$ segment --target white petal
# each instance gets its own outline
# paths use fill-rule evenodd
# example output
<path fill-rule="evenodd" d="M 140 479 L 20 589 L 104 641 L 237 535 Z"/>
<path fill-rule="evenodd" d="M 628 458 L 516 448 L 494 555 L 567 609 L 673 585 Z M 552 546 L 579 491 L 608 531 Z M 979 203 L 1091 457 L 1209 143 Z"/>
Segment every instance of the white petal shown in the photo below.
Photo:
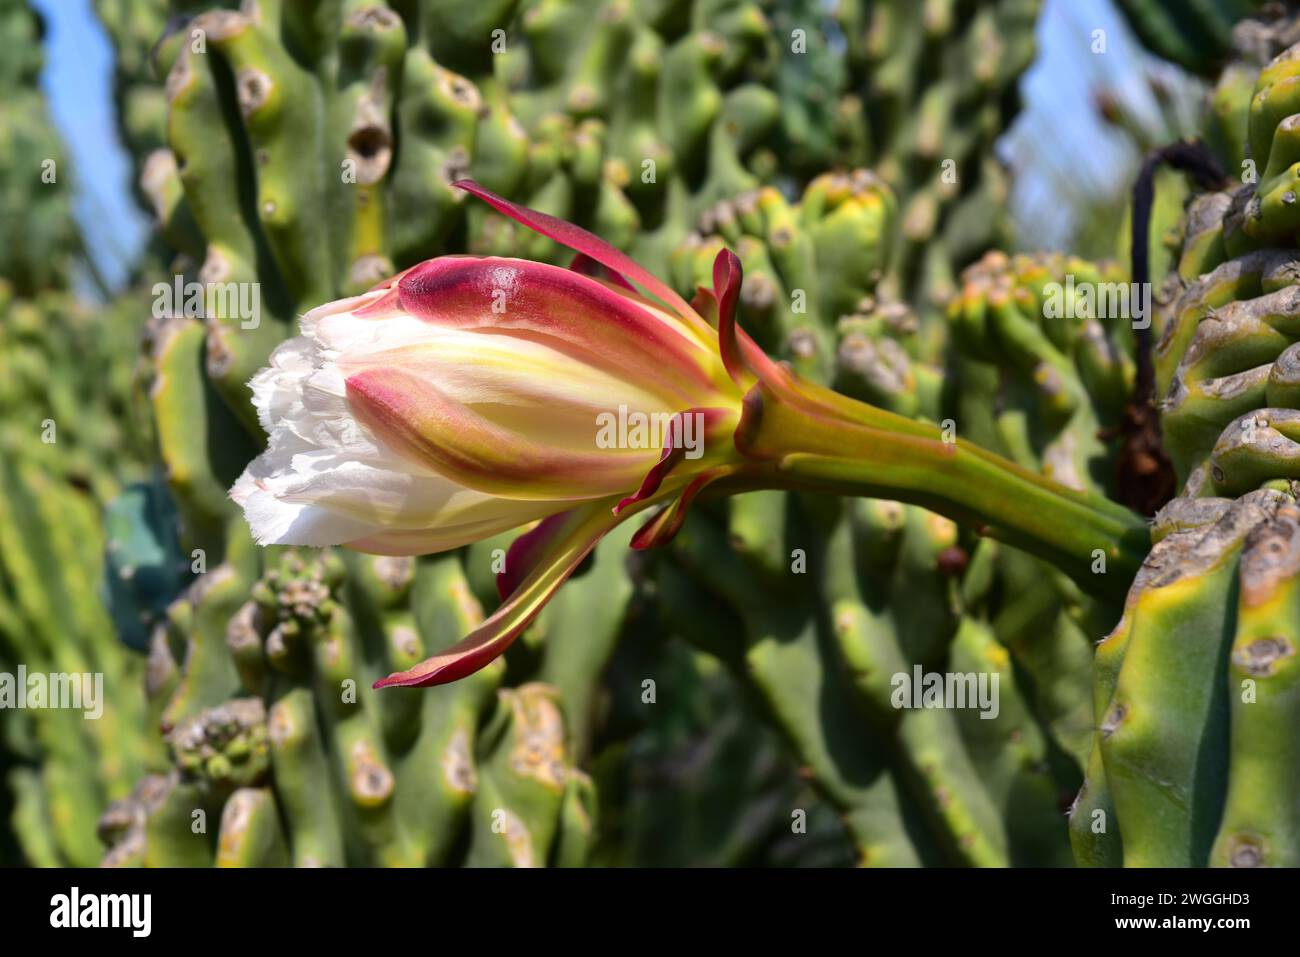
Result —
<path fill-rule="evenodd" d="M 374 532 L 373 526 L 314 505 L 286 502 L 248 478 L 246 473 L 239 481 L 231 494 L 242 506 L 255 541 L 262 545 L 278 545 L 322 546 L 340 544 Z"/>
<path fill-rule="evenodd" d="M 503 499 L 468 489 L 436 474 L 399 471 L 349 459 L 336 452 L 285 445 L 260 455 L 247 469 L 230 493 L 242 508 L 259 544 L 330 546 L 399 532 L 407 543 L 419 542 L 416 553 L 439 551 L 503 531 L 570 506 L 567 502 L 540 503 Z"/>
<path fill-rule="evenodd" d="M 250 383 L 258 416 L 269 437 L 268 449 L 250 465 L 231 491 L 259 543 L 312 546 L 348 544 L 364 550 L 398 554 L 422 554 L 457 547 L 574 506 L 574 501 L 514 501 L 471 490 L 392 450 L 354 415 L 347 398 L 346 377 L 364 369 L 398 366 L 426 378 L 448 396 L 537 439 L 571 447 L 595 447 L 602 413 L 635 412 L 665 416 L 679 410 L 664 407 L 662 399 L 616 378 L 547 341 L 452 328 L 396 313 L 358 319 L 351 311 L 386 293 L 382 291 L 323 305 L 301 318 L 303 335 L 281 344 Z M 657 456 L 657 444 L 646 452 L 648 466 Z"/>
<path fill-rule="evenodd" d="M 272 354 L 269 366 L 261 370 L 250 383 L 260 423 L 267 432 L 272 448 L 288 440 L 290 434 L 312 445 L 346 452 L 353 457 L 382 456 L 386 454 L 369 430 L 355 418 L 347 403 L 345 383 L 334 359 L 309 337 L 298 337 L 281 344 Z"/>

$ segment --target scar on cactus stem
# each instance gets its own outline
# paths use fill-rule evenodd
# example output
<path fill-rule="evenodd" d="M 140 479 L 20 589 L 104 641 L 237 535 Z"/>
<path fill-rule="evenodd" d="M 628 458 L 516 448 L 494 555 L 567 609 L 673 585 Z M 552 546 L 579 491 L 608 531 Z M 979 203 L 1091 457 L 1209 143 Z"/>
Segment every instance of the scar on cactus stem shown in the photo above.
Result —
<path fill-rule="evenodd" d="M 696 496 L 778 488 L 885 497 L 924 505 L 1056 562 L 1087 590 L 1121 597 L 1147 548 L 1146 523 L 1122 507 L 1062 486 L 960 440 L 947 440 L 936 426 L 886 412 L 802 380 L 764 354 L 735 322 L 743 271 L 738 256 L 724 247 L 715 259 L 712 288 L 698 287 L 691 303 L 623 253 L 576 225 L 509 202 L 468 180 L 456 184 L 518 222 L 577 251 L 572 269 L 511 258 L 448 256 L 421 263 L 353 298 L 320 306 L 302 317 L 302 336 L 281 345 L 252 383 L 254 402 L 270 442 L 231 490 L 260 544 L 339 545 L 380 554 L 419 554 L 447 550 L 512 528 L 531 525 L 512 545 L 498 583 L 503 602 L 490 618 L 455 645 L 408 670 L 377 681 L 374 687 L 434 685 L 466 677 L 503 653 L 607 532 L 637 512 L 656 510 L 631 541 L 634 549 L 659 545 L 674 536 Z M 613 442 L 600 440 L 602 420 L 634 413 L 661 425 Z M 1106 554 L 1109 573 L 1093 573 L 1097 551 Z"/>
<path fill-rule="evenodd" d="M 1155 407 L 1155 375 L 1152 354 L 1151 317 L 1147 316 L 1143 325 L 1135 329 L 1136 339 L 1137 377 L 1132 398 L 1126 406 L 1124 419 L 1119 428 L 1122 443 L 1117 463 L 1117 490 L 1122 503 L 1146 515 L 1153 515 L 1174 496 L 1176 483 L 1172 461 L 1163 446 L 1159 416 Z M 1149 284 L 1149 228 L 1154 196 L 1154 175 L 1161 164 L 1192 174 L 1201 188 L 1212 190 L 1220 187 L 1225 176 L 1212 153 L 1200 140 L 1185 140 L 1150 151 L 1145 158 L 1133 188 L 1130 248 L 1132 281 L 1139 289 Z"/>

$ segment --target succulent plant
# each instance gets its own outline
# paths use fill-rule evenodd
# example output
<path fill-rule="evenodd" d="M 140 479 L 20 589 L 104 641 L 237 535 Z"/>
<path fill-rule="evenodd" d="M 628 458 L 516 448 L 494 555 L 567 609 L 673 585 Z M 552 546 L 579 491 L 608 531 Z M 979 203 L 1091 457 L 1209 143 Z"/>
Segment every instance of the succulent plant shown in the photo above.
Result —
<path fill-rule="evenodd" d="M 313 24 L 297 19 L 291 7 L 264 1 L 221 11 L 183 3 L 156 48 L 146 37 L 164 33 L 164 7 L 98 5 L 120 49 L 118 89 L 126 139 L 139 156 L 142 187 L 157 215 L 173 272 L 200 282 L 258 283 L 263 313 L 257 329 L 218 302 L 202 322 L 175 309 L 150 326 L 147 376 L 161 461 L 179 515 L 176 536 L 164 509 L 135 505 L 116 545 L 132 542 L 171 569 L 178 555 L 208 569 L 187 585 L 185 573 L 154 593 L 125 596 L 126 618 L 156 621 L 151 683 L 170 673 L 165 644 L 184 690 L 205 685 L 187 673 L 207 660 L 223 691 L 201 699 L 206 710 L 254 690 L 231 676 L 233 667 L 190 649 L 222 647 L 199 634 L 209 580 L 245 559 L 225 491 L 257 449 L 261 435 L 244 384 L 302 311 L 447 248 L 551 258 L 555 253 L 496 217 L 466 208 L 448 184 L 468 172 L 499 192 L 591 227 L 661 274 L 670 260 L 684 264 L 677 283 L 689 294 L 696 281 L 682 251 L 736 240 L 734 222 L 753 237 L 739 248 L 747 273 L 745 319 L 770 349 L 867 395 L 887 394 L 909 415 L 917 410 L 910 369 L 919 369 L 931 404 L 940 376 L 895 346 L 897 329 L 916 322 L 900 299 L 873 298 L 898 237 L 889 188 L 865 173 L 818 176 L 831 165 L 894 157 L 888 168 L 906 194 L 923 183 L 934 131 L 898 122 L 927 92 L 929 79 L 904 80 L 903 54 L 895 57 L 895 84 L 876 87 L 873 66 L 910 27 L 908 4 L 844 7 L 833 14 L 853 47 L 847 58 L 826 50 L 827 13 L 819 9 L 734 2 L 662 5 L 529 3 L 448 20 L 437 5 L 338 4 Z M 979 159 L 1015 106 L 1007 91 L 1028 62 L 1035 4 L 1013 2 L 992 14 L 932 13 L 924 46 L 954 63 L 943 79 L 950 91 L 977 78 L 969 93 L 945 98 L 954 116 L 980 116 L 955 158 L 957 177 L 930 200 L 931 223 L 945 223 L 948 201 L 975 195 L 963 219 L 984 224 L 1000 193 L 996 167 Z M 591 721 L 601 673 L 634 604 L 651 605 L 645 584 L 629 583 L 613 548 L 601 546 L 593 570 L 575 579 L 512 653 L 519 681 L 538 676 L 559 686 L 578 754 L 599 730 Z M 608 550 L 601 640 L 586 648 L 566 639 L 565 620 L 587 621 L 581 590 Z M 781 172 L 781 156 L 807 185 L 801 209 L 794 210 L 771 185 Z M 153 684 L 154 715 L 185 714 L 169 686 Z M 345 565 L 342 604 L 357 620 L 370 621 L 352 604 L 354 568 Z M 482 577 L 492 562 L 483 548 L 462 558 L 466 572 Z M 160 125 L 148 67 L 165 80 L 165 127 Z M 244 567 L 238 590 L 252 589 L 271 566 Z M 290 787 L 273 769 L 262 783 L 283 802 Z M 423 639 L 428 654 L 454 637 L 443 625 Z M 753 195 L 762 216 L 725 218 Z M 970 239 L 953 261 L 979 253 L 983 239 Z M 162 593 L 188 587 L 164 616 Z M 507 33 L 499 57 L 491 45 L 497 24 Z M 797 28 L 812 42 L 796 53 L 792 43 Z M 362 843 L 347 860 L 379 853 Z M 336 805 L 349 806 L 345 785 L 337 785 Z M 483 606 L 495 603 L 494 592 L 477 588 Z M 313 688 L 316 710 L 332 706 Z M 858 138 L 869 114 L 870 141 Z"/>
<path fill-rule="evenodd" d="M 1224 62 L 1206 133 L 1239 186 L 1192 199 L 1156 312 L 1096 295 L 1131 288 L 1124 268 L 1060 253 L 1005 253 L 1007 182 L 993 145 L 1018 109 L 1017 82 L 1032 56 L 1036 0 L 817 3 L 758 0 L 502 0 L 476 5 L 368 0 L 96 3 L 115 45 L 118 123 L 159 228 L 128 299 L 95 312 L 38 289 L 64 280 L 4 259 L 0 420 L 0 663 L 106 673 L 112 719 L 83 727 L 59 712 L 22 714 L 2 755 L 23 855 L 34 863 L 102 863 L 118 866 L 578 866 L 589 864 L 1295 865 L 1292 542 L 1300 531 L 1291 314 L 1299 301 L 1290 92 L 1300 53 L 1284 47 L 1292 22 L 1255 6 L 1123 4 L 1146 43 L 1208 76 Z M 595 457 L 574 437 L 581 414 L 618 395 L 674 418 L 653 454 Z M 1161 436 L 1181 493 L 1149 523 L 1126 507 L 1150 447 L 1130 442 L 1147 370 L 1153 372 Z M 910 707 L 908 689 L 934 674 L 973 679 L 963 708 Z M 687 412 L 710 413 L 703 459 L 681 456 Z M 482 298 L 504 277 L 522 317 L 499 319 Z M 475 499 L 461 511 L 408 493 L 418 484 Z M 136 361 L 126 312 L 153 313 Z M 55 451 L 31 436 L 46 417 L 62 431 Z M 150 422 L 130 418 L 133 392 L 147 395 Z M 0 3 L 0 28 L 31 28 Z M 1143 318 L 1160 340 L 1148 365 Z M 30 56 L 12 72 L 30 88 Z"/>
<path fill-rule="evenodd" d="M 1060 811 L 1075 789 L 1091 742 L 1090 635 L 1106 627 L 1115 605 L 1090 599 L 1048 565 L 988 540 L 977 542 L 943 518 L 896 502 L 863 500 L 845 508 L 775 493 L 753 493 L 688 521 L 672 547 L 673 564 L 661 565 L 658 593 L 669 625 L 727 662 L 802 757 L 810 779 L 844 819 L 860 862 L 878 865 L 953 862 L 1062 864 L 1069 860 Z M 1060 257 L 990 257 L 971 268 L 950 308 L 950 340 L 961 345 L 960 368 L 943 369 L 943 329 L 925 328 L 908 305 L 887 299 L 875 283 L 886 265 L 850 271 L 860 285 L 838 301 L 815 296 L 807 315 L 783 316 L 788 293 L 824 249 L 871 248 L 849 238 L 885 234 L 894 225 L 889 190 L 868 174 L 815 181 L 794 209 L 773 193 L 745 194 L 702 220 L 718 235 L 688 240 L 681 264 L 703 263 L 725 240 L 742 256 L 746 270 L 745 314 L 760 342 L 784 355 L 806 375 L 829 375 L 838 387 L 878 405 L 937 421 L 952 415 L 963 433 L 1076 487 L 1104 491 L 1114 485 L 1114 450 L 1096 432 L 1117 425 L 1134 376 L 1128 311 L 1105 313 L 1064 291 L 1071 273 L 1081 289 L 1122 278 L 1117 269 Z M 890 699 L 890 677 L 919 663 L 927 670 L 998 670 L 1009 712 L 998 721 L 952 721 L 923 713 L 900 718 Z M 1044 317 L 1045 285 L 1061 283 L 1060 315 Z M 811 242 L 822 216 L 842 224 Z M 700 280 L 698 268 L 679 271 L 678 287 Z M 772 223 L 785 227 L 774 244 Z M 803 246 L 803 259 L 784 252 Z"/>
<path fill-rule="evenodd" d="M 1216 82 L 1204 131 L 1223 168 L 1246 181 L 1192 198 L 1152 323 L 1160 434 L 1180 492 L 1148 526 L 1124 506 L 1143 447 L 1128 443 L 1146 361 L 1137 307 L 1088 297 L 1129 287 L 1125 269 L 1064 254 L 1004 254 L 1006 182 L 992 146 L 1018 107 L 1015 86 L 1033 52 L 1034 0 L 821 3 L 756 0 L 440 3 L 100 3 L 117 51 L 117 118 L 160 229 L 129 298 L 94 310 L 58 291 L 78 250 L 65 195 L 10 176 L 0 190 L 26 241 L 0 249 L 0 483 L 0 667 L 105 674 L 105 719 L 30 709 L 5 727 L 12 834 L 31 863 L 91 863 L 160 866 L 513 866 L 657 863 L 1286 866 L 1299 864 L 1293 580 L 1300 576 L 1300 338 L 1297 252 L 1294 19 L 1246 0 L 1122 4 L 1145 44 Z M 303 356 L 281 343 L 325 317 L 446 317 L 508 256 L 540 322 L 563 286 L 573 300 L 607 290 L 571 347 L 580 352 L 603 316 L 646 308 L 619 278 L 641 283 L 677 321 L 698 310 L 708 402 L 727 441 L 693 471 L 637 460 L 606 487 L 573 472 L 514 516 L 449 539 L 384 518 L 366 533 L 307 542 L 244 526 L 239 506 L 284 492 L 254 465 L 282 408 L 246 387 L 259 369 Z M 504 456 L 413 418 L 407 344 L 386 333 L 392 351 L 348 383 L 357 421 L 416 459 L 430 445 L 459 480 L 486 455 L 505 499 L 526 479 L 523 432 L 563 434 L 568 365 L 551 363 L 545 426 L 482 413 Z M 10 171 L 59 155 L 35 94 L 34 17 L 0 0 L 0 37 L 26 54 L 4 62 Z M 940 673 L 998 680 L 997 714 L 899 706 L 896 677 Z M 581 361 L 640 391 L 699 369 L 660 353 L 652 369 L 614 334 Z M 667 504 L 639 533 L 605 514 L 575 521 L 572 501 L 610 497 L 620 511 Z M 583 244 L 575 264 L 549 240 L 579 235 L 546 215 L 582 225 L 621 251 Z M 535 571 L 556 529 L 569 535 L 558 573 Z M 520 330 L 493 329 L 501 384 Z M 400 533 L 418 556 L 361 554 L 343 545 L 390 545 Z M 503 215 L 465 201 L 453 184 L 470 176 Z M 470 386 L 487 350 L 465 347 L 455 371 Z M 376 485 L 365 502 L 330 499 L 354 523 L 381 499 Z M 133 337 L 152 308 L 138 381 Z M 502 529 L 541 519 L 515 546 Z M 133 417 L 135 391 L 147 395 L 151 422 Z"/>
<path fill-rule="evenodd" d="M 0 693 L 5 713 L 0 751 L 0 844 L 21 860 L 47 866 L 93 866 L 103 852 L 93 824 L 111 800 L 125 795 L 162 748 L 147 729 L 137 693 L 144 673 L 141 660 L 120 643 L 104 599 L 108 587 L 130 588 L 136 571 L 129 561 L 106 560 L 101 510 L 128 483 L 145 479 L 148 426 L 133 397 L 133 372 L 141 322 L 127 300 L 92 305 L 70 290 L 83 259 L 81 241 L 71 215 L 73 175 L 39 89 L 43 24 L 26 3 L 7 0 L 0 5 L 0 192 L 0 399 Z"/>
<path fill-rule="evenodd" d="M 1216 75 L 1230 57 L 1237 31 L 1242 29 L 1241 24 L 1251 24 L 1250 16 L 1267 8 L 1266 0 L 1191 0 L 1185 3 L 1174 0 L 1118 0 L 1120 8 L 1143 43 L 1155 52 L 1187 69 L 1211 76 Z"/>
<path fill-rule="evenodd" d="M 4 818 L 25 859 L 41 865 L 94 865 L 101 851 L 93 823 L 109 801 L 126 793 L 158 750 L 148 733 L 137 692 L 143 677 L 142 662 L 120 642 L 105 605 L 105 539 L 99 511 L 138 465 L 142 442 L 131 431 L 130 373 L 134 351 L 131 316 L 120 308 L 91 309 L 63 291 L 47 290 L 33 299 L 18 298 L 7 282 L 0 279 L 0 537 L 0 671 L 5 677 L 5 792 L 13 801 Z M 47 682 L 50 675 L 66 675 L 77 688 L 74 696 L 55 698 L 53 686 L 44 700 L 20 707 L 30 681 Z M 129 579 L 134 569 L 120 564 L 115 581 Z"/>
<path fill-rule="evenodd" d="M 1300 46 L 1279 54 L 1258 76 L 1243 135 L 1263 174 L 1228 191 L 1198 195 L 1189 205 L 1180 260 L 1163 288 L 1161 339 L 1155 353 L 1156 386 L 1164 435 L 1182 490 L 1155 518 L 1152 549 L 1128 596 L 1122 619 L 1097 647 L 1093 697 L 1098 728 L 1086 782 L 1071 818 L 1072 839 L 1081 862 L 1100 864 L 1251 867 L 1296 865 L 1293 732 L 1284 729 L 1294 716 L 1290 685 L 1297 639 L 1288 597 L 1295 577 L 1296 493 L 1290 461 L 1289 421 L 1296 415 L 1289 379 L 1297 254 L 1289 210 L 1287 165 L 1292 161 L 1287 81 L 1300 63 Z"/>

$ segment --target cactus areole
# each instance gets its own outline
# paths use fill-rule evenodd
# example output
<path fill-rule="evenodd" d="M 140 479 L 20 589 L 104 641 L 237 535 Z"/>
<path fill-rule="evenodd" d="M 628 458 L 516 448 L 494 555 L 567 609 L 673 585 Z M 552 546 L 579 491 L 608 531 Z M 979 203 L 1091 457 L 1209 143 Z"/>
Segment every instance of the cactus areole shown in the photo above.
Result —
<path fill-rule="evenodd" d="M 898 499 L 941 512 L 1054 561 L 1090 591 L 1122 595 L 1145 551 L 1146 525 L 1119 505 L 1065 488 L 925 424 L 878 409 L 802 380 L 764 354 L 736 323 L 742 277 L 739 257 L 724 248 L 714 262 L 712 289 L 700 287 L 690 302 L 616 248 L 573 224 L 508 202 L 470 180 L 455 184 L 522 224 L 577 251 L 570 270 L 515 258 L 448 256 L 422 262 L 356 297 L 322 305 L 302 317 L 302 335 L 281 345 L 250 385 L 269 444 L 230 491 L 260 544 L 341 545 L 372 553 L 407 555 L 443 551 L 531 523 L 511 546 L 497 584 L 503 603 L 482 625 L 448 650 L 377 682 L 376 687 L 438 685 L 472 673 L 503 653 L 605 533 L 636 512 L 653 511 L 631 542 L 635 549 L 661 544 L 675 535 L 695 497 L 781 487 Z"/>

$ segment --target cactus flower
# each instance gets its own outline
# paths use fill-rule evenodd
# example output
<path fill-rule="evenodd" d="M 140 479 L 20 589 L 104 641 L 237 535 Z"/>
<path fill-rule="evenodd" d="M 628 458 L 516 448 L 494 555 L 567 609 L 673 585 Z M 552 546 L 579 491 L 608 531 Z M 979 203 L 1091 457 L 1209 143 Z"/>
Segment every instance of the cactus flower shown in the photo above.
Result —
<path fill-rule="evenodd" d="M 767 357 L 735 324 L 742 269 L 735 254 L 724 248 L 714 262 L 713 289 L 700 288 L 690 303 L 620 251 L 570 223 L 512 204 L 469 181 L 457 183 L 504 214 L 578 252 L 570 269 L 512 258 L 449 256 L 422 262 L 356 297 L 322 305 L 301 318 L 302 335 L 282 344 L 250 385 L 269 448 L 251 463 L 231 491 L 260 543 L 346 547 L 383 554 L 424 554 L 453 548 L 529 524 L 510 548 L 497 583 L 503 604 L 482 625 L 449 649 L 375 686 L 440 684 L 476 671 L 503 652 L 608 530 L 637 511 L 659 509 L 631 540 L 635 549 L 660 544 L 676 533 L 692 500 L 704 488 L 725 493 L 760 488 L 802 488 L 906 498 L 982 522 L 991 533 L 1076 558 L 1133 530 L 1120 514 L 1098 515 L 1096 505 L 991 455 L 943 441 L 934 427 L 873 408 L 804 381 Z M 1046 510 L 1038 519 L 1017 519 L 1025 495 L 1036 496 Z"/>
<path fill-rule="evenodd" d="M 256 409 L 270 442 L 231 489 L 259 544 L 340 545 L 380 554 L 423 554 L 449 549 L 542 520 L 511 549 L 500 584 L 504 600 L 523 588 L 542 544 L 564 557 L 547 569 L 542 591 L 549 594 L 622 516 L 657 502 L 688 496 L 740 458 L 731 439 L 742 412 L 743 387 L 727 371 L 715 329 L 687 302 L 621 254 L 570 224 L 514 207 L 471 183 L 461 184 L 501 210 L 579 249 L 572 269 L 510 258 L 449 256 L 422 262 L 359 296 L 322 305 L 301 318 L 301 335 L 280 345 L 251 384 Z M 720 257 L 719 278 L 732 287 L 725 308 L 734 309 L 740 266 L 729 252 Z M 681 511 L 649 528 L 633 543 L 640 548 L 666 537 L 680 523 Z M 541 605 L 534 600 L 496 639 L 490 654 L 496 655 Z M 639 280 L 659 301 L 639 294 L 626 277 Z M 717 299 L 707 294 L 700 301 L 717 313 Z"/>
<path fill-rule="evenodd" d="M 360 296 L 323 305 L 303 316 L 301 336 L 281 345 L 252 383 L 255 406 L 270 438 L 268 450 L 250 466 L 233 490 L 259 543 L 319 546 L 339 544 L 383 554 L 422 554 L 453 548 L 590 501 L 632 495 L 661 457 L 666 443 L 680 434 L 684 461 L 710 463 L 717 436 L 739 419 L 741 393 L 724 371 L 711 328 L 689 324 L 614 283 L 550 265 L 503 258 L 444 257 L 420 264 Z"/>

